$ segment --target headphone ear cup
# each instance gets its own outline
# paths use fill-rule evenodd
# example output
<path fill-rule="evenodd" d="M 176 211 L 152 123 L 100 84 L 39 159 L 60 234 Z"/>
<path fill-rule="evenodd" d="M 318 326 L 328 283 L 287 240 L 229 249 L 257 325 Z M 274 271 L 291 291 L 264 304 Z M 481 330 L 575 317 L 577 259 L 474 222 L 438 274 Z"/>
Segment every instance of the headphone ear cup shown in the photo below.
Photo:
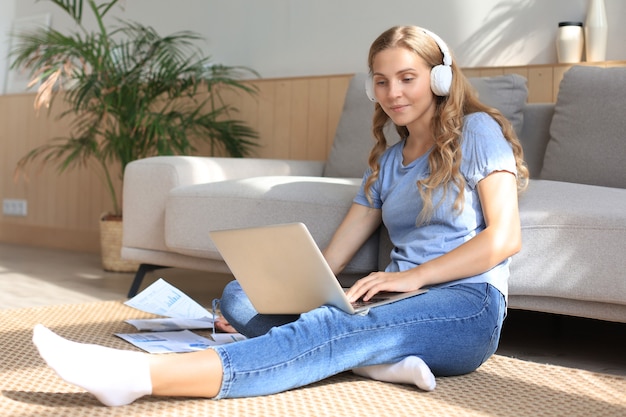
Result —
<path fill-rule="evenodd" d="M 377 101 L 374 94 L 373 87 L 373 79 L 371 75 L 368 75 L 366 80 L 365 83 L 365 91 L 368 98 L 371 102 L 375 102 Z"/>
<path fill-rule="evenodd" d="M 452 82 L 452 71 L 451 66 L 447 65 L 437 65 L 431 69 L 431 89 L 435 95 L 440 96 L 447 96 L 449 95 Z"/>

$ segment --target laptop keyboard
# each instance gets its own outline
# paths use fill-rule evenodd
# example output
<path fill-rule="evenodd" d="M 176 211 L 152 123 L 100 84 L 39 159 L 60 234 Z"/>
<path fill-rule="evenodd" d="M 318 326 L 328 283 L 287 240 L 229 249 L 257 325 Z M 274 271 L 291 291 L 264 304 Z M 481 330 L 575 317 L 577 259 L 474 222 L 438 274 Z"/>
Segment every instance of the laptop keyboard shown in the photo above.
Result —
<path fill-rule="evenodd" d="M 375 303 L 376 303 L 387 300 L 389 297 L 395 293 L 379 293 L 367 301 L 360 299 L 356 301 L 351 303 L 351 305 L 355 308 L 357 308 L 366 307 Z M 344 289 L 345 292 L 348 289 Z"/>

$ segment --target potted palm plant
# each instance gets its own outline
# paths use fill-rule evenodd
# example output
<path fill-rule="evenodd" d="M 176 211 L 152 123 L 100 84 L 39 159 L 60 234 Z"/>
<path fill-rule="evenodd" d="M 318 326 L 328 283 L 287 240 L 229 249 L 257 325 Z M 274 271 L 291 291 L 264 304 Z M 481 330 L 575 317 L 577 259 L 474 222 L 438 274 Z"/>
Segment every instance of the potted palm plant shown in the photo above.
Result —
<path fill-rule="evenodd" d="M 152 28 L 133 21 L 117 19 L 112 27 L 105 24 L 105 17 L 119 0 L 100 1 L 92 0 L 49 0 L 64 10 L 74 20 L 77 29 L 67 35 L 51 28 L 40 28 L 26 32 L 13 34 L 12 68 L 29 71 L 32 85 L 39 85 L 34 107 L 50 106 L 58 95 L 68 106 L 59 117 L 71 119 L 71 133 L 66 137 L 55 138 L 27 153 L 18 163 L 18 171 L 35 160 L 56 164 L 60 171 L 71 168 L 88 166 L 99 170 L 111 199 L 112 210 L 103 220 L 117 220 L 116 227 L 121 238 L 122 203 L 118 192 L 126 165 L 134 160 L 157 155 L 189 154 L 196 150 L 194 142 L 209 141 L 212 154 L 238 157 L 245 156 L 256 144 L 257 133 L 241 121 L 231 118 L 231 113 L 236 110 L 224 102 L 221 93 L 229 89 L 253 95 L 256 91 L 244 78 L 258 75 L 251 68 L 213 65 L 195 44 L 202 39 L 198 34 L 186 30 L 162 37 Z M 90 31 L 83 24 L 83 9 L 84 3 L 95 17 L 98 29 Z M 129 266 L 120 261 L 103 259 L 104 268 L 110 270 L 128 270 Z"/>

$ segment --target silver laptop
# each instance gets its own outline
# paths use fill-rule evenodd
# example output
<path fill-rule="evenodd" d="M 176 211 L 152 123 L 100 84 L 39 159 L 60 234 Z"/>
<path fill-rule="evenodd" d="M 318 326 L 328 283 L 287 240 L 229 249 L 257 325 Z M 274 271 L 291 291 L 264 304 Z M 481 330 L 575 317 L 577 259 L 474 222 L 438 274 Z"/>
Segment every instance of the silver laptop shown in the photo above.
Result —
<path fill-rule="evenodd" d="M 428 290 L 421 290 L 405 293 L 389 293 L 381 294 L 366 302 L 361 301 L 351 304 L 339 282 L 333 273 L 305 225 L 301 223 L 292 223 L 259 227 L 214 231 L 209 234 L 226 263 L 257 311 L 262 314 L 300 314 L 324 305 L 333 305 L 348 313 L 355 314 L 376 306 L 396 301 L 423 293 Z"/>

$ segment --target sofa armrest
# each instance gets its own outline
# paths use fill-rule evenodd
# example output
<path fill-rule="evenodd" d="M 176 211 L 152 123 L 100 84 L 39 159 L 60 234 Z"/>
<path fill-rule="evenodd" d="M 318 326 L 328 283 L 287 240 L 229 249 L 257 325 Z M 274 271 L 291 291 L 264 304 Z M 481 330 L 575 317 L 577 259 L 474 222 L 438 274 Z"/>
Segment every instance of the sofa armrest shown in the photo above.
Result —
<path fill-rule="evenodd" d="M 550 127 L 552 120 L 555 105 L 552 103 L 532 103 L 524 106 L 523 113 L 523 127 L 519 137 L 524 151 L 524 157 L 529 169 L 531 178 L 538 178 L 542 169 L 545 151 L 550 137 Z"/>
<path fill-rule="evenodd" d="M 166 201 L 170 191 L 174 188 L 181 186 L 260 176 L 284 175 L 289 176 L 322 176 L 324 161 L 305 161 L 247 158 L 227 158 L 188 156 L 164 156 L 143 159 L 131 162 L 126 168 L 124 175 L 123 204 L 123 247 L 159 250 L 167 251 L 164 235 L 164 225 Z"/>

